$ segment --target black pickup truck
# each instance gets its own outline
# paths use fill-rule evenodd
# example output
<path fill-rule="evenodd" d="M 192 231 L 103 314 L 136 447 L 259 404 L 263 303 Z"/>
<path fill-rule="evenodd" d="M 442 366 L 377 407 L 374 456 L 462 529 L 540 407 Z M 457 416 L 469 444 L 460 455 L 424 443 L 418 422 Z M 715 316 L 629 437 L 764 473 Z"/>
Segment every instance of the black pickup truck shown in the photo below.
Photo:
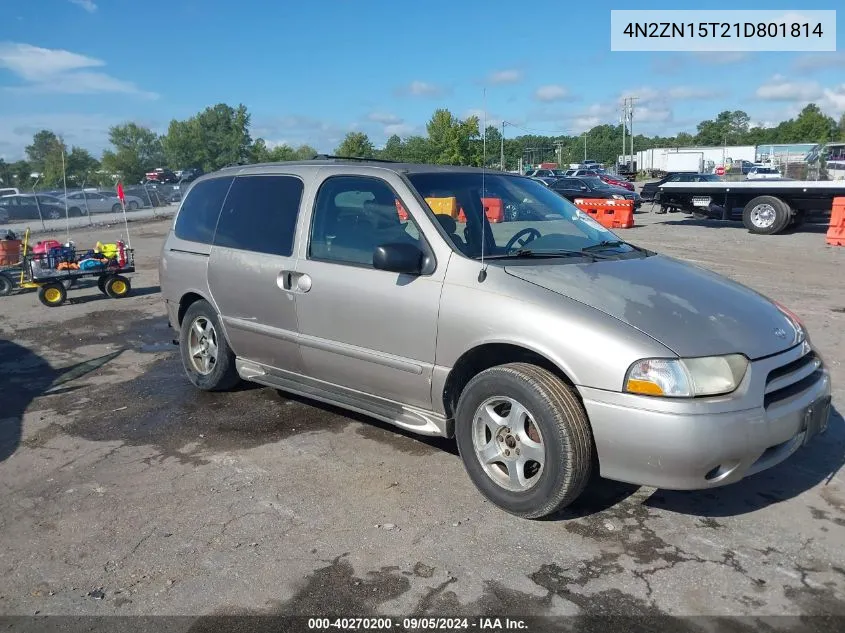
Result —
<path fill-rule="evenodd" d="M 831 212 L 834 197 L 845 196 L 845 181 L 813 181 L 767 180 L 763 181 L 713 182 L 667 182 L 659 186 L 655 198 L 655 202 L 664 202 L 693 214 L 727 220 L 740 216 L 746 228 L 752 233 L 769 235 L 779 233 L 791 225 L 796 226 L 804 222 L 808 214 Z"/>

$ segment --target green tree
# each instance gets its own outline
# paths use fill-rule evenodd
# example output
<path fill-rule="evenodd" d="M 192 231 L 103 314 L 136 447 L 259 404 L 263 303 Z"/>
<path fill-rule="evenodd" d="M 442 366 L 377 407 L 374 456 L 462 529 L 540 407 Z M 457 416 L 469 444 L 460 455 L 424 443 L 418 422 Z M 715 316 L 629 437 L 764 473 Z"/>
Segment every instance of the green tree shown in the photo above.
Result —
<path fill-rule="evenodd" d="M 824 114 L 816 104 L 812 103 L 805 106 L 794 121 L 791 130 L 793 142 L 811 142 L 826 143 L 837 138 L 838 132 L 836 121 L 830 116 Z"/>
<path fill-rule="evenodd" d="M 412 136 L 405 140 L 403 150 L 403 159 L 413 163 L 429 163 L 433 161 L 433 147 L 428 138 L 420 136 Z"/>
<path fill-rule="evenodd" d="M 839 135 L 839 140 L 845 141 L 845 112 L 840 117 L 838 125 Z"/>
<path fill-rule="evenodd" d="M 86 150 L 82 148 L 74 146 L 66 157 L 65 164 L 68 184 L 72 184 L 76 186 L 82 186 L 83 183 L 89 184 L 95 182 L 97 178 L 96 173 L 101 164 Z"/>
<path fill-rule="evenodd" d="M 379 153 L 380 157 L 387 160 L 400 161 L 404 160 L 404 146 L 401 139 L 398 135 L 394 134 L 388 138 L 384 148 Z"/>
<path fill-rule="evenodd" d="M 448 109 L 437 109 L 427 125 L 427 129 L 432 155 L 432 162 L 439 164 L 464 165 L 481 165 L 481 150 L 473 141 L 479 138 L 479 120 L 477 116 L 472 116 L 463 121 L 454 116 Z"/>
<path fill-rule="evenodd" d="M 208 172 L 216 170 L 227 165 L 251 161 L 255 157 L 254 148 L 249 132 L 250 116 L 243 103 L 236 108 L 221 103 L 207 108 L 196 115 L 184 121 L 172 120 L 167 133 L 161 141 L 168 163 L 175 168 L 199 167 Z"/>
<path fill-rule="evenodd" d="M 33 135 L 33 142 L 25 148 L 25 151 L 33 170 L 39 172 L 43 172 L 47 164 L 63 146 L 57 135 L 53 132 L 49 130 L 42 130 Z"/>
<path fill-rule="evenodd" d="M 335 150 L 336 156 L 363 158 L 373 158 L 375 153 L 374 147 L 367 134 L 360 132 L 349 132 L 340 144 Z"/>
<path fill-rule="evenodd" d="M 116 174 L 126 182 L 134 183 L 142 180 L 146 172 L 162 165 L 164 161 L 164 156 L 160 137 L 150 129 L 132 122 L 114 126 L 109 129 L 109 137 L 112 148 L 103 152 L 102 165 L 107 172 Z"/>
<path fill-rule="evenodd" d="M 8 167 L 12 182 L 9 184 L 22 190 L 29 190 L 35 181 L 31 176 L 35 171 L 30 163 L 25 160 L 20 160 L 10 164 Z"/>
<path fill-rule="evenodd" d="M 295 160 L 310 160 L 316 157 L 319 153 L 314 148 L 307 144 L 303 144 L 296 148 L 294 151 L 292 159 Z"/>

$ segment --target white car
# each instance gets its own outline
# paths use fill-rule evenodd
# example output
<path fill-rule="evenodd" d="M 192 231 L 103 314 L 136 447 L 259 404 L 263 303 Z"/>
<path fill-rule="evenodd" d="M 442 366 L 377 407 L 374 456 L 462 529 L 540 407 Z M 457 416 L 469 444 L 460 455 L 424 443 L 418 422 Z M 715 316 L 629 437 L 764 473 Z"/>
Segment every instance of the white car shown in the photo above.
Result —
<path fill-rule="evenodd" d="M 71 210 L 71 215 L 75 215 L 74 210 L 79 209 L 79 215 L 85 215 L 90 211 L 91 214 L 102 213 L 119 213 L 123 210 L 120 201 L 116 194 L 106 194 L 98 192 L 89 192 L 75 192 L 67 195 L 67 200 L 68 206 Z M 126 195 L 125 197 L 127 210 L 135 210 L 144 206 L 143 201 L 139 198 L 134 196 Z M 64 203 L 64 196 L 57 196 L 63 205 Z"/>
<path fill-rule="evenodd" d="M 754 167 L 747 173 L 747 180 L 770 179 L 778 179 L 782 178 L 781 174 L 777 169 L 769 167 Z"/>

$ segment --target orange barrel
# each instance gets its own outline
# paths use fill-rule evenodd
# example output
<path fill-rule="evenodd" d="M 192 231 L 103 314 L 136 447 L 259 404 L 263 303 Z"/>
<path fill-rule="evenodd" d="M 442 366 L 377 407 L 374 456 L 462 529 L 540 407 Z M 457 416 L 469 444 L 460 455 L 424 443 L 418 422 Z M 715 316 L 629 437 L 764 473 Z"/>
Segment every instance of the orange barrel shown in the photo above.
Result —
<path fill-rule="evenodd" d="M 826 243 L 830 245 L 841 246 L 845 246 L 845 197 L 835 197 L 833 202 L 829 227 L 826 236 Z"/>
<path fill-rule="evenodd" d="M 0 240 L 0 266 L 10 266 L 17 265 L 21 260 L 21 254 L 22 242 L 19 240 Z"/>

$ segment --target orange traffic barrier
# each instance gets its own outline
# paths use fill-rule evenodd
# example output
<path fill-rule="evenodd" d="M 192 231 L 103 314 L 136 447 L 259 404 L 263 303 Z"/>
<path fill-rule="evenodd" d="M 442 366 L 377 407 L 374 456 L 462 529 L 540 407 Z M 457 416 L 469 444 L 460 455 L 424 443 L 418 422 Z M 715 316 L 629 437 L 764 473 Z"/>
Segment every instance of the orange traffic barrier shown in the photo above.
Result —
<path fill-rule="evenodd" d="M 446 197 L 440 198 L 430 197 L 425 199 L 432 210 L 435 214 L 445 214 L 451 216 L 449 217 L 457 218 L 459 210 L 457 200 L 455 197 Z"/>
<path fill-rule="evenodd" d="M 573 202 L 579 209 L 586 213 L 606 228 L 630 228 L 634 226 L 634 204 L 632 200 L 603 199 L 577 199 Z"/>
<path fill-rule="evenodd" d="M 833 201 L 829 226 L 826 236 L 826 243 L 830 245 L 839 246 L 845 246 L 845 197 L 835 197 Z"/>
<path fill-rule="evenodd" d="M 496 223 L 503 222 L 504 220 L 503 202 L 501 198 L 482 198 L 481 200 L 484 207 L 487 218 L 490 223 Z M 466 218 L 462 207 L 459 211 L 457 221 L 462 223 L 466 223 Z"/>

